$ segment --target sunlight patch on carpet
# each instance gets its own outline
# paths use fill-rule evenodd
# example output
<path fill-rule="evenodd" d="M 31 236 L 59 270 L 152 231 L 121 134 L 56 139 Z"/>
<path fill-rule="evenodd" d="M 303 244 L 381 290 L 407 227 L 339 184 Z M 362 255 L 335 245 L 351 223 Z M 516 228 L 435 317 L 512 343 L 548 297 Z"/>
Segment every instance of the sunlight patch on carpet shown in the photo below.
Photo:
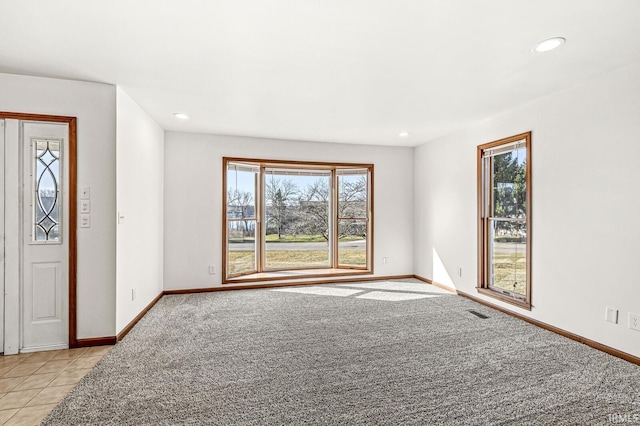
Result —
<path fill-rule="evenodd" d="M 397 282 L 384 281 L 386 282 L 357 283 L 347 284 L 341 284 L 337 287 L 347 287 L 364 289 L 383 290 L 400 291 L 418 293 L 430 293 L 451 294 L 451 293 L 429 284 Z"/>
<path fill-rule="evenodd" d="M 411 293 L 388 292 L 378 291 L 372 291 L 355 297 L 357 298 L 386 301 L 399 301 L 414 300 L 427 298 L 440 297 L 436 295 L 432 295 Z"/>
<path fill-rule="evenodd" d="M 286 287 L 284 288 L 273 289 L 270 291 L 297 293 L 330 296 L 347 297 L 362 292 L 362 290 L 347 289 L 331 287 Z"/>

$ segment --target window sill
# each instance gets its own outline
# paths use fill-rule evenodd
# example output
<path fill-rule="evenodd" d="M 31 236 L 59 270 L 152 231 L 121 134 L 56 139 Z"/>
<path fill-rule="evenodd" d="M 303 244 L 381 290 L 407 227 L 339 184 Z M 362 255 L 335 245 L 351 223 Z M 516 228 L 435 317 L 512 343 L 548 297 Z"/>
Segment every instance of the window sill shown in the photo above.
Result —
<path fill-rule="evenodd" d="M 348 276 L 373 275 L 373 271 L 361 269 L 343 269 L 334 268 L 332 269 L 301 269 L 282 271 L 267 272 L 244 275 L 236 277 L 223 279 L 222 284 L 243 284 L 258 283 L 268 281 L 281 281 L 283 282 L 313 278 L 341 277 Z"/>
<path fill-rule="evenodd" d="M 531 311 L 532 306 L 530 302 L 516 299 L 507 295 L 502 294 L 494 290 L 489 289 L 481 287 L 477 288 L 478 293 L 482 294 L 507 303 L 514 305 L 523 309 Z"/>

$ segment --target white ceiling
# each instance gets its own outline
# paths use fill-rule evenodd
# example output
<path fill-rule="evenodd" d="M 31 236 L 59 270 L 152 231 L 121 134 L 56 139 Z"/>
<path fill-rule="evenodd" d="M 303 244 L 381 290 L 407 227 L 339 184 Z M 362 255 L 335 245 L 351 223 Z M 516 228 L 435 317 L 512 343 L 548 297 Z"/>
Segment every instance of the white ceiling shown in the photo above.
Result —
<path fill-rule="evenodd" d="M 0 72 L 67 78 L 119 85 L 165 129 L 183 131 L 315 141 L 415 146 L 511 108 L 561 90 L 608 71 L 640 61 L 640 0 L 627 0 L 195 0 L 0 0 Z M 566 37 L 568 43 L 554 51 L 543 54 L 530 53 L 533 43 L 554 36 Z M 173 117 L 173 112 L 186 112 L 191 118 L 183 122 Z M 399 138 L 400 131 L 410 132 L 410 137 Z"/>

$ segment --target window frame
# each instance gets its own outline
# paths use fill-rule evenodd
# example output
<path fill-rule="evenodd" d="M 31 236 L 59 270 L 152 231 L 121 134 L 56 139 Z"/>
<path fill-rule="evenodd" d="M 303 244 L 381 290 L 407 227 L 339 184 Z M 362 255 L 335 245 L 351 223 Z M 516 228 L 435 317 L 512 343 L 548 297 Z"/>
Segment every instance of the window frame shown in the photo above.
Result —
<path fill-rule="evenodd" d="M 222 202 L 222 283 L 246 283 L 275 280 L 299 279 L 303 278 L 369 274 L 373 274 L 373 261 L 374 207 L 373 187 L 374 165 L 359 163 L 339 163 L 300 161 L 228 157 L 223 157 Z M 267 224 L 266 219 L 266 169 L 295 169 L 315 171 L 321 170 L 330 171 L 330 187 L 329 218 L 330 238 L 329 249 L 330 261 L 329 266 L 309 266 L 278 268 L 266 267 L 266 245 L 265 236 Z M 256 207 L 255 214 L 257 218 L 256 231 L 256 271 L 238 274 L 229 275 L 229 255 L 227 205 L 228 182 L 227 181 L 229 163 L 247 164 L 259 168 L 258 181 L 254 195 Z M 366 252 L 366 266 L 338 265 L 338 235 L 337 198 L 338 194 L 337 183 L 338 170 L 344 169 L 367 170 L 367 208 L 365 248 Z M 296 272 L 293 276 L 288 278 L 279 274 L 287 271 Z"/>
<path fill-rule="evenodd" d="M 530 311 L 532 306 L 531 289 L 532 285 L 531 276 L 532 266 L 531 262 L 532 244 L 532 183 L 532 171 L 531 142 L 532 132 L 530 131 L 477 146 L 477 164 L 478 240 L 478 277 L 477 292 Z M 523 298 L 497 291 L 490 286 L 489 280 L 490 260 L 492 252 L 489 247 L 489 225 L 490 215 L 486 215 L 488 203 L 492 203 L 492 196 L 486 196 L 487 177 L 483 153 L 488 150 L 493 150 L 517 142 L 524 141 L 526 152 L 526 175 L 525 179 L 526 191 L 526 258 L 526 293 Z M 510 152 L 509 149 L 503 152 Z"/>
<path fill-rule="evenodd" d="M 224 201 L 223 233 L 225 245 L 223 253 L 224 253 L 223 257 L 226 259 L 229 255 L 229 247 L 227 239 L 229 232 L 229 223 L 234 222 L 238 223 L 246 221 L 251 221 L 255 223 L 254 232 L 254 253 L 258 252 L 257 245 L 259 241 L 258 233 L 260 232 L 260 228 L 261 214 L 258 208 L 259 200 L 254 197 L 254 211 L 252 217 L 244 217 L 244 210 L 240 218 L 229 218 L 227 209 L 228 205 L 228 199 L 227 184 L 225 183 L 224 194 L 223 193 Z M 260 259 L 257 259 L 254 254 L 253 269 L 250 271 L 231 275 L 234 277 L 256 273 L 260 267 L 259 265 Z M 261 173 L 253 171 L 255 175 L 254 188 L 254 194 L 258 193 L 257 189 L 260 184 L 260 179 Z M 225 164 L 224 177 L 226 183 L 228 171 L 229 163 Z M 229 272 L 225 269 L 225 275 Z M 225 268 L 227 266 L 225 261 Z"/>
<path fill-rule="evenodd" d="M 337 168 L 332 174 L 332 186 L 336 187 L 333 193 L 333 198 L 332 205 L 336 211 L 333 215 L 334 223 L 333 223 L 335 243 L 332 248 L 334 253 L 333 262 L 334 268 L 359 270 L 367 269 L 369 259 L 367 259 L 367 265 L 362 266 L 345 263 L 340 263 L 340 249 L 339 245 L 340 225 L 342 221 L 363 221 L 366 223 L 365 228 L 365 236 L 369 233 L 371 226 L 369 218 L 371 215 L 371 204 L 368 203 L 366 217 L 358 216 L 344 217 L 340 215 L 341 192 L 340 187 L 340 177 L 348 175 L 362 175 L 362 173 L 346 174 L 340 174 Z M 348 170 L 357 172 L 367 170 L 367 200 L 369 200 L 370 192 L 371 171 L 364 168 L 356 168 L 350 167 Z M 364 239 L 368 242 L 368 237 Z"/>
<path fill-rule="evenodd" d="M 264 191 L 257 190 L 255 191 L 261 193 L 261 199 L 263 203 L 260 208 L 264 224 L 260 228 L 260 261 L 261 263 L 260 272 L 273 273 L 288 271 L 302 271 L 312 269 L 316 270 L 321 269 L 330 269 L 333 252 L 331 244 L 328 248 L 328 258 L 327 256 L 328 265 L 310 265 L 283 267 L 270 267 L 267 262 L 266 247 L 267 243 L 266 238 L 266 233 L 268 225 L 267 205 L 268 201 L 266 196 L 267 192 L 266 188 L 268 180 L 267 175 L 275 175 L 274 171 L 279 171 L 285 175 L 292 174 L 292 170 L 307 170 L 311 172 L 321 170 L 330 172 L 324 176 L 329 177 L 329 192 L 331 192 L 331 183 L 333 180 L 333 173 L 331 169 L 314 167 L 299 167 L 300 163 L 296 163 L 294 167 L 289 167 L 281 164 L 275 168 L 273 164 L 265 164 L 260 167 L 261 173 L 260 177 L 263 184 L 261 187 Z M 328 212 L 328 220 L 332 214 L 331 203 L 329 201 Z M 329 200 L 333 196 L 329 193 Z"/>

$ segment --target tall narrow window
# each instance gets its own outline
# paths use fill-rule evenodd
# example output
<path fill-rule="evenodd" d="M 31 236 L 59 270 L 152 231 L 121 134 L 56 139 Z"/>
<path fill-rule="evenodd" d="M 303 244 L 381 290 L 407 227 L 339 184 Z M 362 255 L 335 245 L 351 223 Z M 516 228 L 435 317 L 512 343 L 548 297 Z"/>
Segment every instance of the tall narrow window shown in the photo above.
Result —
<path fill-rule="evenodd" d="M 337 170 L 337 222 L 338 240 L 337 263 L 341 266 L 360 268 L 366 267 L 368 220 L 369 216 L 368 207 L 368 169 L 363 169 Z"/>
<path fill-rule="evenodd" d="M 345 275 L 372 272 L 372 192 L 371 185 L 373 166 L 365 164 L 339 164 L 308 162 L 292 162 L 273 160 L 231 159 L 224 158 L 225 177 L 224 248 L 224 282 L 242 282 L 317 276 Z"/>
<path fill-rule="evenodd" d="M 228 163 L 226 170 L 226 179 L 227 185 L 226 202 L 227 242 L 226 246 L 227 272 L 228 276 L 237 276 L 256 272 L 258 267 L 256 257 L 258 242 L 257 236 L 258 228 L 258 213 L 256 207 L 256 191 L 258 183 L 259 168 L 251 165 L 232 163 Z"/>
<path fill-rule="evenodd" d="M 61 144 L 59 140 L 50 140 L 36 139 L 32 141 L 33 147 L 33 187 L 34 191 L 33 210 L 33 219 L 34 217 L 32 241 L 42 243 L 59 243 L 61 234 L 60 224 L 61 188 L 61 163 L 60 159 L 61 155 L 60 148 Z"/>
<path fill-rule="evenodd" d="M 479 192 L 479 291 L 492 296 L 528 309 L 531 307 L 531 243 L 530 239 L 531 231 L 531 156 L 531 132 L 478 146 Z"/>

